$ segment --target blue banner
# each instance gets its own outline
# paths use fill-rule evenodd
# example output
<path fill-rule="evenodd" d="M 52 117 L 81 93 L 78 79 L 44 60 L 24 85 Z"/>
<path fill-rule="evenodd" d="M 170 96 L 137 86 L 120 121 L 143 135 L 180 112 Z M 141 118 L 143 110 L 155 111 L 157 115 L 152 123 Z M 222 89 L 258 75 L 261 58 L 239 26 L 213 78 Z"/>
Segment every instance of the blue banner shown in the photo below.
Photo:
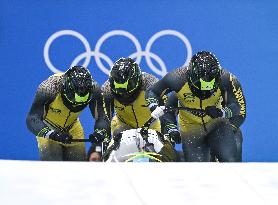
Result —
<path fill-rule="evenodd" d="M 199 50 L 211 50 L 219 59 L 221 66 L 235 74 L 242 84 L 247 103 L 247 117 L 242 128 L 244 137 L 243 148 L 243 161 L 278 161 L 278 138 L 274 128 L 278 125 L 276 105 L 277 96 L 276 85 L 278 46 L 278 1 L 239 1 L 235 0 L 227 1 L 206 0 L 193 1 L 175 0 L 169 1 L 163 0 L 143 1 L 120 0 L 116 1 L 90 0 L 79 1 L 75 0 L 60 1 L 2 0 L 0 4 L 0 25 L 1 99 L 0 159 L 26 159 L 35 160 L 39 159 L 35 136 L 27 130 L 25 120 L 33 100 L 38 85 L 55 72 L 64 71 L 72 65 L 80 64 L 88 67 L 94 77 L 100 85 L 106 80 L 111 65 L 119 58 L 129 56 L 135 59 L 140 65 L 143 71 L 151 73 L 160 78 L 168 72 L 177 67 L 187 64 L 191 56 Z M 87 136 L 92 130 L 94 122 L 87 108 L 81 115 L 81 120 Z"/>

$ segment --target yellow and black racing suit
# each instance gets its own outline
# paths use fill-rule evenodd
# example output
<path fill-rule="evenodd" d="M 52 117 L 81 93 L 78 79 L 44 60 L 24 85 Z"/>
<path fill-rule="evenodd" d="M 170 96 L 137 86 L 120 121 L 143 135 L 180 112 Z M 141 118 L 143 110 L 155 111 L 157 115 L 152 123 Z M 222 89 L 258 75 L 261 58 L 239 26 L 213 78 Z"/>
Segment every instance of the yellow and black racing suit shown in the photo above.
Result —
<path fill-rule="evenodd" d="M 210 152 L 217 157 L 219 161 L 241 161 L 242 137 L 239 127 L 244 122 L 246 115 L 246 105 L 245 100 L 241 86 L 239 82 L 234 75 L 222 69 L 221 70 L 220 84 L 218 88 L 210 97 L 203 100 L 194 95 L 189 86 L 187 79 L 188 67 L 181 67 L 169 73 L 152 87 L 146 94 L 146 99 L 149 104 L 156 104 L 160 98 L 160 96 L 168 93 L 174 91 L 171 96 L 170 96 L 166 105 L 172 107 L 182 106 L 191 109 L 179 111 L 178 118 L 178 122 L 181 134 L 185 159 L 185 161 L 210 161 Z M 214 106 L 220 109 L 225 107 L 229 109 L 230 113 L 228 118 L 217 118 L 213 119 L 204 112 L 207 106 Z M 167 120 L 165 128 L 169 130 L 176 128 L 176 120 L 175 113 L 168 113 L 163 116 Z"/>
<path fill-rule="evenodd" d="M 121 132 L 126 130 L 131 129 L 141 128 L 147 120 L 151 118 L 151 113 L 146 103 L 145 98 L 145 93 L 148 88 L 158 81 L 158 79 L 152 75 L 144 72 L 142 74 L 142 83 L 141 87 L 136 94 L 132 97 L 128 99 L 121 99 L 118 97 L 116 98 L 111 91 L 109 79 L 104 83 L 102 87 L 103 96 L 105 101 L 105 105 L 108 117 L 111 121 L 111 132 L 114 137 Z M 173 159 L 177 156 L 173 156 L 175 150 L 171 147 L 169 148 L 170 145 L 167 142 L 161 152 L 167 152 L 167 156 L 171 155 L 169 158 Z M 150 127 L 152 129 L 161 132 L 160 120 L 156 120 Z M 163 95 L 163 99 L 159 100 L 159 105 L 164 105 L 167 97 Z M 110 148 L 113 144 L 113 137 L 109 146 Z"/>
<path fill-rule="evenodd" d="M 145 91 L 159 79 L 150 74 L 142 72 L 142 85 L 138 93 L 134 95 L 136 97 L 133 99 L 121 99 L 114 97 L 111 91 L 109 79 L 104 83 L 102 87 L 103 97 L 104 97 L 107 114 L 111 122 L 111 132 L 114 136 L 119 133 L 125 130 L 130 129 L 138 128 L 142 127 L 147 120 L 151 117 L 151 113 L 145 101 Z M 150 128 L 160 132 L 161 128 L 160 127 L 160 121 L 156 120 L 151 126 Z M 115 111 L 115 116 L 113 115 Z"/>
<path fill-rule="evenodd" d="M 100 88 L 95 81 L 91 93 L 92 91 L 92 98 L 87 104 L 76 106 L 71 105 L 64 100 L 61 95 L 61 89 L 63 77 L 63 73 L 59 73 L 51 76 L 40 84 L 37 90 L 33 103 L 26 120 L 27 126 L 30 131 L 37 136 L 38 146 L 41 160 L 54 161 L 84 161 L 86 158 L 85 142 L 74 142 L 70 144 L 65 144 L 43 137 L 44 130 L 52 129 L 60 132 L 67 133 L 75 139 L 79 138 L 84 140 L 84 130 L 79 120 L 79 116 L 82 110 L 89 104 L 90 109 L 95 121 L 94 130 L 100 130 L 104 129 L 108 133 L 110 125 L 103 109 L 103 100 Z"/>

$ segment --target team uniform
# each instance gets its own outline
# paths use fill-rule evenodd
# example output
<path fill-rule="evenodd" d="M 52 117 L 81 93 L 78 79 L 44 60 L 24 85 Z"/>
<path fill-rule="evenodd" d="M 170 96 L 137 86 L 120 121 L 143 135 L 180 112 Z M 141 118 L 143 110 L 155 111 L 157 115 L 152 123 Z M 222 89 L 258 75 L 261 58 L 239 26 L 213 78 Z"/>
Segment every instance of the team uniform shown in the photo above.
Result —
<path fill-rule="evenodd" d="M 78 105 L 71 104 L 69 100 L 64 97 L 61 93 L 64 78 L 64 74 L 60 73 L 51 76 L 40 84 L 38 88 L 30 111 L 28 114 L 26 122 L 30 131 L 37 136 L 38 146 L 41 160 L 56 161 L 64 161 L 68 160 L 73 161 L 84 161 L 86 158 L 85 142 L 80 142 L 64 143 L 52 140 L 47 137 L 47 133 L 55 131 L 56 132 L 69 134 L 74 139 L 84 139 L 84 130 L 79 120 L 79 116 L 83 109 L 89 104 L 90 109 L 95 119 L 94 130 L 104 130 L 109 133 L 109 126 L 103 108 L 103 101 L 100 87 L 94 81 L 91 90 L 91 94 L 86 95 L 83 99 L 85 103 Z"/>
<path fill-rule="evenodd" d="M 111 158 L 111 153 L 118 153 L 115 155 L 119 160 L 123 160 L 122 154 L 126 155 L 130 152 L 141 151 L 140 145 L 144 147 L 142 136 L 138 132 L 137 128 L 141 128 L 151 117 L 151 112 L 146 104 L 145 97 L 146 90 L 150 88 L 158 79 L 152 75 L 147 73 L 142 73 L 139 67 L 135 61 L 129 58 L 120 58 L 114 65 L 111 70 L 109 79 L 103 84 L 102 89 L 107 114 L 111 122 L 111 132 L 113 137 L 106 153 L 104 159 Z M 175 161 L 175 151 L 172 146 L 163 139 L 158 137 L 156 138 L 151 138 L 155 147 L 158 148 L 153 152 L 158 152 L 168 161 Z M 160 121 L 158 118 L 150 127 L 152 133 L 160 133 L 156 136 L 161 136 L 161 126 Z M 158 101 L 159 105 L 164 105 L 165 97 Z"/>
<path fill-rule="evenodd" d="M 111 133 L 115 135 L 125 130 L 130 129 L 138 128 L 142 127 L 145 122 L 151 117 L 151 113 L 145 101 L 145 93 L 148 88 L 159 80 L 152 75 L 147 73 L 142 72 L 142 84 L 135 99 L 129 98 L 129 100 L 127 101 L 123 99 L 122 102 L 120 98 L 115 98 L 112 94 L 109 79 L 103 84 L 102 89 L 104 99 L 108 117 L 111 119 Z M 161 128 L 160 127 L 160 121 L 156 120 L 151 126 L 150 128 L 160 132 Z M 115 112 L 115 117 L 114 115 Z"/>
<path fill-rule="evenodd" d="M 241 161 L 241 150 L 242 136 L 239 128 L 244 121 L 246 116 L 246 105 L 245 100 L 240 83 L 234 75 L 223 69 L 219 70 L 219 86 L 213 87 L 212 92 L 201 92 L 200 97 L 195 94 L 200 91 L 193 92 L 197 88 L 190 85 L 188 76 L 190 71 L 187 66 L 175 70 L 167 74 L 164 78 L 154 85 L 146 95 L 147 104 L 156 104 L 161 95 L 169 92 L 174 91 L 169 98 L 166 106 L 175 107 L 179 106 L 189 108 L 188 110 L 181 110 L 178 114 L 178 122 L 183 144 L 183 149 L 186 161 L 210 161 L 210 154 L 215 155 L 219 161 Z M 168 132 L 177 128 L 176 113 L 166 113 L 164 117 L 167 121 L 165 128 Z M 226 116 L 220 117 L 223 114 L 218 112 L 224 112 Z M 214 83 L 215 79 L 209 82 Z M 208 88 L 210 86 L 207 82 Z M 206 85 L 206 83 L 200 82 Z"/>

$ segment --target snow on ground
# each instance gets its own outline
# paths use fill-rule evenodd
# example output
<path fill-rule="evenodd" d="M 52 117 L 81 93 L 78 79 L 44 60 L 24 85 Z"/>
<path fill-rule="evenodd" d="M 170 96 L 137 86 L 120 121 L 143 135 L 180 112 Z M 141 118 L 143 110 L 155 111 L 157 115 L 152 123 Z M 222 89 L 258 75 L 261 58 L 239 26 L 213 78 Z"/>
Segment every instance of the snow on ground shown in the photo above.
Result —
<path fill-rule="evenodd" d="M 134 205 L 155 205 L 172 204 L 198 205 L 209 204 L 218 205 L 260 204 L 264 205 L 273 204 L 278 205 L 278 163 L 166 163 L 100 163 L 78 162 L 56 162 L 22 161 L 0 160 L 0 205 L 7 205 L 96 205 L 121 205 L 125 204 Z"/>

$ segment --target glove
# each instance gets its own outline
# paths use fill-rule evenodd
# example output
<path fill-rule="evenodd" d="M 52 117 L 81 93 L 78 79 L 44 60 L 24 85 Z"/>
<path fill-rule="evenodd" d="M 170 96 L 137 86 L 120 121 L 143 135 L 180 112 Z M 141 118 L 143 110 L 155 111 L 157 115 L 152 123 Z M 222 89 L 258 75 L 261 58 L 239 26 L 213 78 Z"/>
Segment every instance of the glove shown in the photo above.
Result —
<path fill-rule="evenodd" d="M 215 118 L 223 117 L 223 113 L 221 109 L 217 108 L 214 106 L 209 106 L 205 108 L 205 111 L 207 115 L 214 119 Z"/>
<path fill-rule="evenodd" d="M 90 139 L 92 143 L 98 144 L 102 143 L 105 139 L 108 139 L 108 136 L 106 130 L 102 129 L 103 130 L 96 129 L 93 134 L 91 134 L 89 135 L 89 139 Z"/>
<path fill-rule="evenodd" d="M 158 106 L 152 111 L 151 116 L 152 117 L 155 119 L 158 119 L 159 118 L 164 114 L 165 106 Z"/>
<path fill-rule="evenodd" d="M 169 139 L 173 141 L 177 144 L 180 144 L 181 142 L 181 138 L 180 133 L 177 127 L 178 126 L 172 123 L 169 123 L 165 125 L 164 128 L 166 132 L 169 136 Z"/>
<path fill-rule="evenodd" d="M 232 117 L 232 111 L 229 109 L 231 108 L 225 107 L 221 109 L 217 108 L 214 106 L 209 106 L 205 108 L 205 110 L 206 114 L 210 116 L 212 118 L 228 118 Z"/>
<path fill-rule="evenodd" d="M 53 131 L 49 131 L 49 135 L 46 135 L 45 137 L 55 141 L 60 142 L 66 144 L 70 144 L 72 139 L 72 135 L 71 137 L 70 135 L 66 133 L 62 133 L 52 130 Z"/>
<path fill-rule="evenodd" d="M 181 139 L 180 132 L 178 130 L 174 130 L 170 132 L 169 135 L 170 139 L 172 139 L 176 144 L 180 144 L 181 143 Z"/>

